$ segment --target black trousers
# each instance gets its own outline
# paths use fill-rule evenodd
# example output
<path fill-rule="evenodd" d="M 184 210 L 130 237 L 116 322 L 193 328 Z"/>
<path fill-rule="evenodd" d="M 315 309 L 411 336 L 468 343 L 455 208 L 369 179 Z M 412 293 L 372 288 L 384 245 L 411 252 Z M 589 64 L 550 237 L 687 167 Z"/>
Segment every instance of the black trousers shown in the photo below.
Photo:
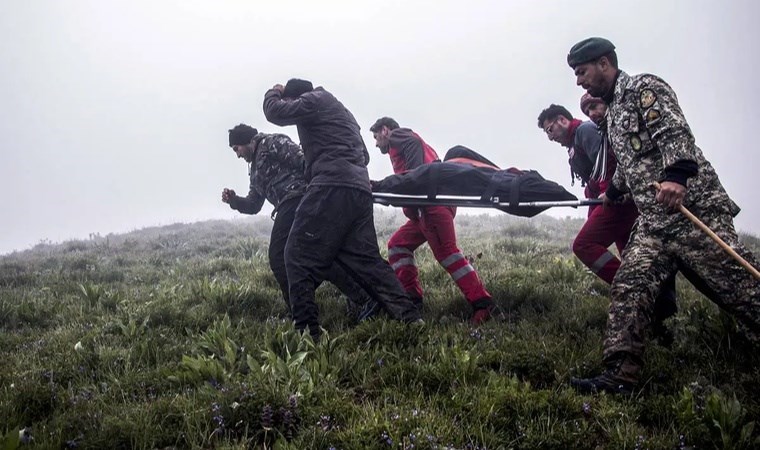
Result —
<path fill-rule="evenodd" d="M 389 264 L 380 255 L 373 218 L 373 201 L 370 193 L 347 187 L 315 186 L 308 189 L 297 210 L 285 251 L 285 260 L 289 285 L 290 301 L 296 328 L 300 330 L 308 329 L 314 338 L 319 336 L 318 308 L 314 299 L 315 288 L 324 280 L 333 264 L 337 262 L 372 298 L 382 304 L 393 318 L 409 322 L 420 318 L 419 312 L 407 296 Z"/>
<path fill-rule="evenodd" d="M 279 205 L 271 233 L 268 254 L 270 267 L 279 285 L 284 299 L 292 316 L 292 310 L 289 299 L 289 285 L 285 262 L 285 248 L 298 207 L 303 197 L 299 196 L 285 201 Z M 370 297 L 359 284 L 350 277 L 342 267 L 337 264 L 332 264 L 325 275 L 325 280 L 333 284 L 353 303 L 360 307 L 369 301 Z"/>

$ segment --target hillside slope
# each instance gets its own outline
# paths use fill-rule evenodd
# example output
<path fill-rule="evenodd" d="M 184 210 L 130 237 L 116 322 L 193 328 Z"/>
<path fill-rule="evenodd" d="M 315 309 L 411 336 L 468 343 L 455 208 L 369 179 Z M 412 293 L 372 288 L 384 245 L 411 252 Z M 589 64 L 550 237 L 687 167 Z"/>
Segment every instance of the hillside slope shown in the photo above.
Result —
<path fill-rule="evenodd" d="M 384 318 L 355 326 L 354 312 L 331 285 L 321 287 L 317 295 L 326 336 L 318 345 L 297 335 L 284 317 L 285 308 L 265 258 L 271 220 L 263 217 L 151 228 L 124 234 L 40 246 L 0 258 L 0 429 L 11 435 L 28 426 L 38 448 L 291 448 L 295 449 L 434 448 L 478 449 L 515 448 L 756 448 L 758 435 L 752 424 L 760 414 L 760 356 L 744 341 L 731 320 L 679 278 L 680 312 L 669 324 L 676 338 L 670 349 L 651 341 L 646 351 L 645 383 L 633 397 L 579 396 L 568 387 L 568 377 L 599 372 L 604 328 L 609 289 L 571 255 L 570 244 L 582 221 L 549 218 L 522 219 L 506 216 L 461 216 L 457 218 L 461 248 L 472 260 L 501 310 L 496 319 L 477 330 L 467 326 L 468 305 L 426 246 L 417 257 L 425 292 L 424 327 L 410 328 Z M 382 247 L 404 217 L 389 210 L 380 210 L 375 219 Z M 742 238 L 758 254 L 760 247 L 757 237 Z"/>

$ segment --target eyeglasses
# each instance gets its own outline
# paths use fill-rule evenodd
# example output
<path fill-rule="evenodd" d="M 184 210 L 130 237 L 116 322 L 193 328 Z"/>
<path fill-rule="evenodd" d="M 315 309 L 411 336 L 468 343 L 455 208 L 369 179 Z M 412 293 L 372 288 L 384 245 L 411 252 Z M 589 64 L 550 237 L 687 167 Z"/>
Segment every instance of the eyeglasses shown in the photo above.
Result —
<path fill-rule="evenodd" d="M 556 124 L 557 120 L 557 118 L 553 118 L 543 129 L 543 131 L 548 135 L 550 135 L 552 131 L 553 126 Z"/>

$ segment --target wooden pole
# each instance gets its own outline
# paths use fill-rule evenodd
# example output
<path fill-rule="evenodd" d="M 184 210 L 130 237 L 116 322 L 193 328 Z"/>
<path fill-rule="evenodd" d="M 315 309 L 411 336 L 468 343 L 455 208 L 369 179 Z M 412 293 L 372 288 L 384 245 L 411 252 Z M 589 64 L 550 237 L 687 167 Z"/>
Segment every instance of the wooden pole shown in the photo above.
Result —
<path fill-rule="evenodd" d="M 756 279 L 760 279 L 760 272 L 747 261 L 726 243 L 706 225 L 683 205 L 679 203 L 678 210 L 684 215 L 712 239 L 725 251 L 731 256 L 753 275 Z M 659 183 L 655 182 L 654 185 L 658 191 L 661 187 Z"/>

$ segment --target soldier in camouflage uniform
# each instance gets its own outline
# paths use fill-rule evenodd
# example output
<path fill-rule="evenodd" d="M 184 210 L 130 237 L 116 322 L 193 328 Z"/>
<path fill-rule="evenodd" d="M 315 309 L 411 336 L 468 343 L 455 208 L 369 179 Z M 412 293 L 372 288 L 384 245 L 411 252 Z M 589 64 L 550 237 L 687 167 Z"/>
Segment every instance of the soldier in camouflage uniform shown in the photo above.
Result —
<path fill-rule="evenodd" d="M 756 340 L 760 333 L 760 282 L 678 211 L 678 206 L 682 204 L 698 217 L 739 254 L 756 267 L 756 259 L 739 241 L 732 221 L 739 209 L 723 188 L 714 169 L 695 144 L 692 133 L 671 87 L 659 77 L 650 74 L 630 75 L 618 69 L 614 44 L 605 39 L 591 38 L 577 43 L 568 53 L 568 63 L 575 73 L 578 82 L 590 95 L 602 98 L 607 104 L 606 133 L 618 161 L 617 170 L 604 196 L 605 202 L 614 201 L 625 193 L 631 194 L 640 214 L 624 253 L 622 263 L 614 279 L 603 356 L 606 371 L 597 377 L 571 380 L 572 385 L 582 392 L 630 392 L 639 380 L 644 350 L 644 331 L 651 322 L 654 298 L 664 280 L 680 269 L 690 281 L 696 276 L 704 281 L 700 289 L 722 308 L 735 317 L 750 339 Z M 655 181 L 661 184 L 659 192 L 654 185 Z"/>
<path fill-rule="evenodd" d="M 290 312 L 288 280 L 285 265 L 285 247 L 295 215 L 296 210 L 305 192 L 307 184 L 304 178 L 304 159 L 302 149 L 286 135 L 258 133 L 256 129 L 241 123 L 229 131 L 229 144 L 238 157 L 249 163 L 250 189 L 246 197 L 237 196 L 234 190 L 224 188 L 222 195 L 222 201 L 229 204 L 231 208 L 245 214 L 257 214 L 261 209 L 265 200 L 269 201 L 275 208 L 273 214 L 274 220 L 268 253 L 270 266 L 279 285 L 284 299 Z M 369 300 L 369 295 L 339 266 L 335 263 L 327 273 L 326 280 L 332 282 L 346 295 L 350 302 L 360 307 Z"/>

